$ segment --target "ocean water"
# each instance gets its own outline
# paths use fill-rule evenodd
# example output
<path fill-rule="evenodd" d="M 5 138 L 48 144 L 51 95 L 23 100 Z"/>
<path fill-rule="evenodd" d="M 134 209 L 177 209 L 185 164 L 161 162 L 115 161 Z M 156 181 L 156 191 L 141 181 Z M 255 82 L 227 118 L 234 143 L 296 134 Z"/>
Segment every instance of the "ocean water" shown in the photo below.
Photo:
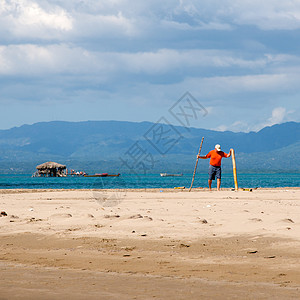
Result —
<path fill-rule="evenodd" d="M 38 177 L 32 178 L 31 175 L 0 175 L 0 189 L 111 189 L 115 188 L 120 189 L 149 188 L 159 188 L 157 189 L 180 187 L 184 186 L 189 189 L 192 178 L 192 174 L 185 174 L 181 177 L 161 177 L 160 174 L 135 175 L 131 174 L 121 174 L 121 177 L 101 177 L 97 178 L 81 177 L 49 178 Z M 266 188 L 285 187 L 300 187 L 300 173 L 281 173 L 269 174 L 266 173 L 262 174 L 238 174 L 238 183 L 240 188 L 251 188 L 262 187 Z M 196 174 L 193 187 L 207 187 L 208 174 Z M 227 188 L 234 188 L 234 183 L 232 174 L 222 174 L 222 187 Z M 216 181 L 214 181 L 212 186 L 216 188 Z"/>

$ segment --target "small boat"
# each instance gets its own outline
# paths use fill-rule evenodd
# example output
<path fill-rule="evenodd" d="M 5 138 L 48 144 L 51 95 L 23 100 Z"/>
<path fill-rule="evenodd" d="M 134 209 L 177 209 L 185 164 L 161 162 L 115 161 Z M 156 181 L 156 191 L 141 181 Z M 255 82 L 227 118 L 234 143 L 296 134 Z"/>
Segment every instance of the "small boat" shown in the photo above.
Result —
<path fill-rule="evenodd" d="M 174 177 L 183 176 L 183 174 L 182 173 L 178 174 L 172 174 L 164 173 L 160 173 L 160 176 L 163 177 Z"/>
<path fill-rule="evenodd" d="M 83 176 L 86 177 L 119 177 L 120 175 L 120 173 L 116 174 L 114 174 L 102 173 L 102 174 L 86 175 Z"/>

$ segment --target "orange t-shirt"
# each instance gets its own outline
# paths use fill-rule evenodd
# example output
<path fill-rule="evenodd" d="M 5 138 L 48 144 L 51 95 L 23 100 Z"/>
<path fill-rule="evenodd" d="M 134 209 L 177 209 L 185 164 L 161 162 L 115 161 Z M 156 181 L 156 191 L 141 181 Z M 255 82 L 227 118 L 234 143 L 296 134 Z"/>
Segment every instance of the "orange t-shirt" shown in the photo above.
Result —
<path fill-rule="evenodd" d="M 223 157 L 228 157 L 228 154 L 227 154 L 222 151 L 211 150 L 206 156 L 208 158 L 210 158 L 210 165 L 215 166 L 221 166 L 221 161 Z"/>

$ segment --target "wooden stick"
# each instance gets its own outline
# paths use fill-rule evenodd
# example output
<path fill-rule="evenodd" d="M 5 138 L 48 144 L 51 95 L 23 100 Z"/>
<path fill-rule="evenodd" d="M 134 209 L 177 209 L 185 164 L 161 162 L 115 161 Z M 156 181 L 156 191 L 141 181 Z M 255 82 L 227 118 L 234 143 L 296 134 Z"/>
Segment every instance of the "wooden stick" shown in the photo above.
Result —
<path fill-rule="evenodd" d="M 238 190 L 238 186 L 237 177 L 236 165 L 235 154 L 234 149 L 232 149 L 232 154 L 231 152 L 232 157 L 233 171 L 234 180 L 235 188 L 236 192 Z"/>
<path fill-rule="evenodd" d="M 199 160 L 198 156 L 200 156 L 201 151 L 204 138 L 203 136 L 202 138 L 198 154 L 195 167 L 194 170 L 193 176 L 191 184 L 189 191 L 190 192 L 192 188 L 195 176 L 196 170 L 197 170 L 198 158 Z"/>

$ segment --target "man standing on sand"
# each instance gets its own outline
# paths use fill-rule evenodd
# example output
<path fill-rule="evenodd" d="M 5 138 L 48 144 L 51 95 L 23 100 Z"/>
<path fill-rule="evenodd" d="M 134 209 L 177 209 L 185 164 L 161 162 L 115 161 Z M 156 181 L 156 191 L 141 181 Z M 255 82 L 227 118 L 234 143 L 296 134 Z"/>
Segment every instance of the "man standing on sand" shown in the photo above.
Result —
<path fill-rule="evenodd" d="M 205 159 L 210 158 L 209 172 L 208 186 L 209 184 L 209 190 L 211 190 L 212 179 L 214 181 L 216 176 L 217 178 L 217 188 L 218 192 L 220 190 L 221 182 L 221 161 L 223 157 L 230 157 L 232 149 L 231 148 L 229 154 L 227 154 L 222 151 L 221 152 L 221 147 L 219 144 L 215 144 L 215 149 L 210 151 L 207 155 L 203 156 L 197 156 L 198 158 Z"/>

